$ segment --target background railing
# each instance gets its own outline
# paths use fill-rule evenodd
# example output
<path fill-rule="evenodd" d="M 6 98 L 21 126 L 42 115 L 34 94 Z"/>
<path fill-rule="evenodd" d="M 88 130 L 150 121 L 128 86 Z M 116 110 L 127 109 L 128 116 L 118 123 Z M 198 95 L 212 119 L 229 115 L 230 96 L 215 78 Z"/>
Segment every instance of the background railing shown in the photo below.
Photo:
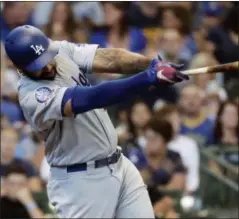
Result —
<path fill-rule="evenodd" d="M 224 214 L 227 210 L 228 214 L 224 216 L 232 217 L 238 214 L 238 199 L 239 195 L 238 176 L 238 168 L 230 164 L 221 158 L 223 153 L 227 152 L 238 153 L 238 147 L 228 147 L 225 149 L 213 146 L 205 149 L 201 149 L 200 153 L 201 157 L 200 172 L 200 178 L 200 194 L 205 208 L 214 209 L 216 215 Z M 212 162 L 218 167 L 219 173 L 210 168 L 209 167 Z"/>

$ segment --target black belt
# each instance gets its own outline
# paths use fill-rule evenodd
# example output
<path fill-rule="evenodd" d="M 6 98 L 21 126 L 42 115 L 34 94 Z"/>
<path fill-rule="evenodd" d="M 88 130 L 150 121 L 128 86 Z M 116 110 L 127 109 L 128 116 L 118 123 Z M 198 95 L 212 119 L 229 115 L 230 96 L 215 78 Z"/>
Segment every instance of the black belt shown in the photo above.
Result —
<path fill-rule="evenodd" d="M 108 157 L 98 160 L 94 161 L 94 168 L 98 168 L 106 166 L 110 166 L 108 165 L 117 163 L 121 155 L 121 150 L 119 149 L 117 149 L 115 153 Z M 67 166 L 51 166 L 53 167 L 62 168 L 66 168 L 68 173 L 72 172 L 85 171 L 87 170 L 87 163 L 78 163 L 80 164 L 75 164 Z"/>

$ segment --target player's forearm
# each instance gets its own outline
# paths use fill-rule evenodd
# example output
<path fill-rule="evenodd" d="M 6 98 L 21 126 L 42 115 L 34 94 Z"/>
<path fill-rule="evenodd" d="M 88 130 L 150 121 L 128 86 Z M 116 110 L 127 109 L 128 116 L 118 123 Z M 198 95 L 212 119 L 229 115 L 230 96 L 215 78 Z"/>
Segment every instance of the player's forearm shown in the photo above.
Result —
<path fill-rule="evenodd" d="M 106 107 L 117 103 L 123 100 L 145 88 L 149 87 L 151 85 L 155 84 L 155 79 L 149 77 L 147 72 L 143 72 L 128 78 L 116 80 L 108 82 L 103 83 L 93 87 L 79 87 L 79 86 L 72 88 L 68 88 L 63 98 L 63 104 L 62 113 L 66 116 L 70 116 L 88 111 L 93 109 Z"/>
<path fill-rule="evenodd" d="M 104 49 L 97 49 L 93 64 L 93 72 L 100 73 L 112 73 L 129 74 L 133 74 L 138 73 L 146 69 L 149 65 L 152 59 L 148 57 L 135 53 L 130 52 L 124 49 L 110 48 L 106 48 Z"/>

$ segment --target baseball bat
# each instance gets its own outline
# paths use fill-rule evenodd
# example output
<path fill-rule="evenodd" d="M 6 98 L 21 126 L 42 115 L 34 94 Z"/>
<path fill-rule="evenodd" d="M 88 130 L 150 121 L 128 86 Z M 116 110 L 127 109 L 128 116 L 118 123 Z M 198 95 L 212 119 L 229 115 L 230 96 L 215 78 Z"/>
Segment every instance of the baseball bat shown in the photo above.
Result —
<path fill-rule="evenodd" d="M 182 73 L 183 73 L 190 76 L 192 75 L 203 74 L 209 74 L 221 72 L 224 72 L 238 70 L 239 68 L 239 62 L 237 61 L 235 62 L 234 62 L 218 65 L 206 67 L 199 68 L 193 69 L 182 71 Z"/>

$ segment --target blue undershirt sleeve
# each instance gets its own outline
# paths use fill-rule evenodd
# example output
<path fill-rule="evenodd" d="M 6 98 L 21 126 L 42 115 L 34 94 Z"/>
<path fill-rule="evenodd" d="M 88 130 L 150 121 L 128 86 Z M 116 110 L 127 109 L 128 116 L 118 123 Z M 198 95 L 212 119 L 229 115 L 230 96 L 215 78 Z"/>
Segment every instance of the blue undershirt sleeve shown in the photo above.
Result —
<path fill-rule="evenodd" d="M 145 71 L 146 72 L 139 73 L 131 77 L 124 79 L 120 79 L 108 82 L 103 83 L 92 87 L 85 87 L 77 86 L 67 89 L 63 97 L 62 104 L 62 114 L 64 117 L 64 107 L 68 100 L 72 99 L 72 112 L 75 114 L 79 114 L 93 109 L 106 107 L 117 103 L 124 100 L 128 97 L 139 92 L 143 89 L 148 88 L 148 87 L 157 83 L 155 76 L 149 74 Z"/>

